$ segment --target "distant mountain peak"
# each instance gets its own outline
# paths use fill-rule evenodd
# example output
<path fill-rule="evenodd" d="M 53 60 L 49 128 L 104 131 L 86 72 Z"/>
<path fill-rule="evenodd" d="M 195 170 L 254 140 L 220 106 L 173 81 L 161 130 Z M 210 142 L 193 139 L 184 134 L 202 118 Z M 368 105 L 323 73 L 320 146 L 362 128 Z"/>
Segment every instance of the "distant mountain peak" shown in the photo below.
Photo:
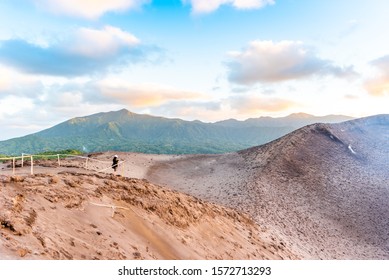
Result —
<path fill-rule="evenodd" d="M 116 113 L 130 114 L 134 114 L 134 113 L 130 111 L 125 108 L 121 109 L 115 112 L 118 112 Z"/>
<path fill-rule="evenodd" d="M 117 111 L 111 111 L 104 114 L 109 114 L 124 115 L 130 115 L 134 114 L 134 113 L 124 108 L 122 109 L 121 109 Z"/>
<path fill-rule="evenodd" d="M 297 113 L 293 113 L 288 116 L 288 117 L 297 118 L 310 118 L 314 117 L 313 115 L 301 112 Z"/>

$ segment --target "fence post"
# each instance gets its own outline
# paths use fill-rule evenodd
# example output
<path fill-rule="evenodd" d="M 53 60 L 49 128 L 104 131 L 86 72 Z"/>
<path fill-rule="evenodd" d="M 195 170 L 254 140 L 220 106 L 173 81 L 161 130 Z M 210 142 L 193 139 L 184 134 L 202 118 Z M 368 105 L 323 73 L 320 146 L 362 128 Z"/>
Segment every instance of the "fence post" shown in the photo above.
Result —
<path fill-rule="evenodd" d="M 31 154 L 31 175 L 33 175 L 33 157 Z"/>
<path fill-rule="evenodd" d="M 21 164 L 22 169 L 24 166 L 24 153 L 22 153 Z"/>
<path fill-rule="evenodd" d="M 60 158 L 59 154 L 57 154 L 58 162 L 58 166 L 60 167 L 61 166 L 60 163 Z"/>
<path fill-rule="evenodd" d="M 13 175 L 15 175 L 15 156 L 13 159 Z"/>

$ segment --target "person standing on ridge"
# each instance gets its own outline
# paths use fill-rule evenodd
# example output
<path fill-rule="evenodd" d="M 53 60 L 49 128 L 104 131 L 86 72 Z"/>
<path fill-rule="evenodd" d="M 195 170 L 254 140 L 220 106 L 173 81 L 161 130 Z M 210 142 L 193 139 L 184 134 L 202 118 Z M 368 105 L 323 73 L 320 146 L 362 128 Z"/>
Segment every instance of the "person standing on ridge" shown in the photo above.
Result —
<path fill-rule="evenodd" d="M 114 172 L 116 172 L 118 166 L 119 160 L 117 155 L 116 154 L 113 158 L 112 169 L 113 167 Z"/>

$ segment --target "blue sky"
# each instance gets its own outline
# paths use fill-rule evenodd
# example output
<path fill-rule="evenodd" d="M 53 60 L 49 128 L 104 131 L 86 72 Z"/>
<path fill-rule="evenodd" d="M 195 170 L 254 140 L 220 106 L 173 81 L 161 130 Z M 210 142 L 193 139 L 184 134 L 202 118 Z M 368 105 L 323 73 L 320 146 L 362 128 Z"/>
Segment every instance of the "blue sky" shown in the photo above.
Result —
<path fill-rule="evenodd" d="M 193 120 L 197 119 L 208 122 L 230 118 L 243 119 L 262 116 L 284 116 L 298 111 L 317 115 L 344 114 L 359 117 L 389 112 L 389 39 L 386 35 L 389 19 L 386 14 L 389 3 L 383 0 L 364 1 L 360 0 L 324 1 L 292 0 L 201 0 L 168 1 L 130 0 L 1 0 L 0 5 L 0 123 L 2 129 L 0 140 L 23 135 L 44 129 L 73 117 L 124 108 L 134 112 Z"/>

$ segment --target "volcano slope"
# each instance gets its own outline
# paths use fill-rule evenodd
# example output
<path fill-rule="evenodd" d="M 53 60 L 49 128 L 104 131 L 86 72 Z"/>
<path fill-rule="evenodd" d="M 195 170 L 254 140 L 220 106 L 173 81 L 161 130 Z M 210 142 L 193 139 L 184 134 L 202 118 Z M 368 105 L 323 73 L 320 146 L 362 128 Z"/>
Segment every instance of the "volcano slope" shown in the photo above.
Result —
<path fill-rule="evenodd" d="M 276 237 L 263 236 L 261 229 L 248 217 L 230 209 L 151 184 L 145 180 L 133 179 L 109 174 L 83 173 L 81 169 L 73 172 L 63 171 L 56 174 L 50 173 L 21 176 L 0 175 L 0 259 L 189 259 L 295 259 L 296 257 Z"/>
<path fill-rule="evenodd" d="M 168 185 L 180 191 L 243 211 L 252 216 L 261 227 L 281 238 L 286 246 L 303 259 L 389 259 L 389 115 L 379 115 L 337 124 L 315 124 L 304 127 L 268 144 L 234 153 L 221 155 L 200 155 L 160 162 L 151 167 L 146 177 L 152 182 Z"/>

